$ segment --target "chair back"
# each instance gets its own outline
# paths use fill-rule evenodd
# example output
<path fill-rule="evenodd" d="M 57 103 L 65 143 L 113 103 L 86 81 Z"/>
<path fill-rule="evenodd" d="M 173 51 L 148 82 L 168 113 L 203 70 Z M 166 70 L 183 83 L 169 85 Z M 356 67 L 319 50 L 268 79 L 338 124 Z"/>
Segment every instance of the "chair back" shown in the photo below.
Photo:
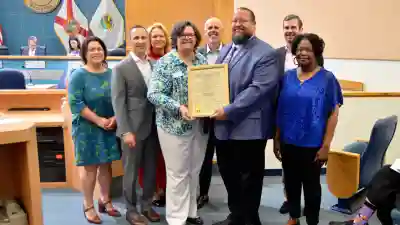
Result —
<path fill-rule="evenodd" d="M 367 148 L 363 154 L 361 159 L 360 170 L 360 187 L 366 187 L 369 183 L 374 175 L 383 165 L 385 154 L 392 140 L 396 130 L 398 118 L 395 114 L 391 116 L 387 117 L 376 121 L 372 130 Z"/>
<path fill-rule="evenodd" d="M 37 45 L 36 47 L 38 54 L 37 52 L 37 55 L 41 55 L 46 56 L 47 54 L 47 49 L 45 45 Z M 21 46 L 20 49 L 20 55 L 24 55 L 24 51 L 27 50 L 25 51 L 29 51 L 29 47 L 27 46 Z M 42 52 L 42 54 L 38 53 L 40 52 Z"/>
<path fill-rule="evenodd" d="M 17 70 L 3 69 L 5 70 L 0 70 L 0 89 L 26 89 L 25 78 L 23 73 Z"/>

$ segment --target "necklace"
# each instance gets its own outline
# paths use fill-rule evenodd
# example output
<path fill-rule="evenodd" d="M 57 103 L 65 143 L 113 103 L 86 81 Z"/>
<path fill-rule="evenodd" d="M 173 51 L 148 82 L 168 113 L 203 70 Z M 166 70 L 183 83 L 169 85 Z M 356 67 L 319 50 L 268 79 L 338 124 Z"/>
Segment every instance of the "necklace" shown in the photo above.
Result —
<path fill-rule="evenodd" d="M 297 72 L 297 76 L 301 84 L 313 77 L 320 69 L 319 65 L 318 67 L 316 67 L 313 71 L 309 72 L 304 72 L 300 69 L 302 68 L 298 68 Z"/>

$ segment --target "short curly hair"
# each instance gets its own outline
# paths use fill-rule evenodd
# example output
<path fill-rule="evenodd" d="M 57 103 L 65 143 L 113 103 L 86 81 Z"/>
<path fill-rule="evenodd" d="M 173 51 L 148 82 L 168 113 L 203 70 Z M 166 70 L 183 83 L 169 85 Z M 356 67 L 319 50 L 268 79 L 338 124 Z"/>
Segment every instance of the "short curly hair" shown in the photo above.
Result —
<path fill-rule="evenodd" d="M 324 63 L 323 52 L 324 52 L 325 44 L 324 40 L 317 35 L 318 34 L 310 33 L 303 33 L 305 34 L 301 34 L 297 35 L 292 43 L 292 46 L 291 51 L 293 55 L 296 55 L 297 50 L 298 46 L 302 40 L 306 39 L 307 40 L 311 43 L 313 52 L 316 59 L 318 65 L 322 67 L 323 67 Z"/>
<path fill-rule="evenodd" d="M 194 31 L 196 39 L 196 43 L 194 47 L 194 49 L 195 51 L 201 42 L 202 37 L 200 32 L 196 25 L 190 21 L 182 21 L 175 24 L 174 25 L 171 34 L 171 47 L 177 50 L 178 50 L 177 43 L 178 39 L 183 33 L 186 27 L 192 27 Z"/>

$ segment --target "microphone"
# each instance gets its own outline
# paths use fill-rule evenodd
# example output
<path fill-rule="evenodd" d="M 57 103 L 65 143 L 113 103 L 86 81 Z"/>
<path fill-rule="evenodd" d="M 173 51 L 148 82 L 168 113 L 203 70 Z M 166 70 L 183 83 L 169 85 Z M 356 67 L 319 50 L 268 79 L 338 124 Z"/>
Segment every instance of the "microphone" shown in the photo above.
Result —
<path fill-rule="evenodd" d="M 34 85 L 33 82 L 31 72 L 28 70 L 26 70 L 26 71 L 28 75 L 28 85 Z M 23 65 L 22 68 L 25 69 L 27 68 Z"/>

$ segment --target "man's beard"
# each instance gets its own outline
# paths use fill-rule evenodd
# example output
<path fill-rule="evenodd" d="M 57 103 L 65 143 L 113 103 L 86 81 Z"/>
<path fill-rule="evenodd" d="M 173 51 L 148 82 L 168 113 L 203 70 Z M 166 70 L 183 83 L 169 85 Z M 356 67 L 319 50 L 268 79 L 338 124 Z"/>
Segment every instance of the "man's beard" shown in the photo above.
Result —
<path fill-rule="evenodd" d="M 237 35 L 232 37 L 232 40 L 234 44 L 239 45 L 245 44 L 252 36 L 253 35 L 244 34 L 242 35 Z"/>

